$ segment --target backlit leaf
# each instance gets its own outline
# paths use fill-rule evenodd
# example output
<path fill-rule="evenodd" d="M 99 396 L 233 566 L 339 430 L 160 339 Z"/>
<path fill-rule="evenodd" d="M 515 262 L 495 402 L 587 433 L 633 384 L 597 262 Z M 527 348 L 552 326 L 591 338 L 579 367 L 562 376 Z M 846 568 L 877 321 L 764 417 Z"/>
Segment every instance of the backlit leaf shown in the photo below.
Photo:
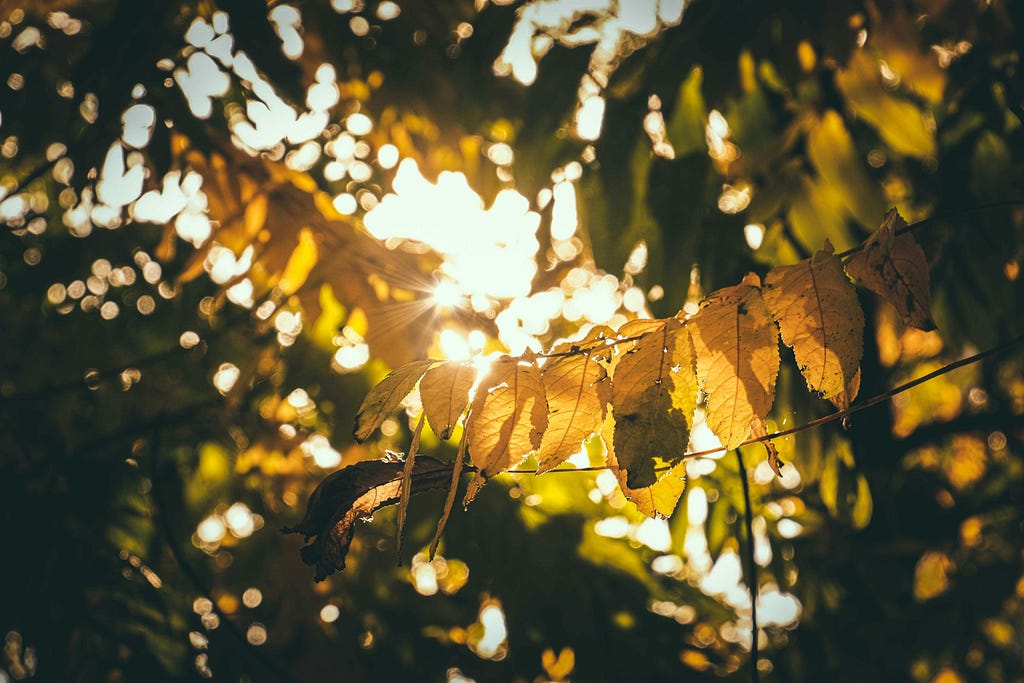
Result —
<path fill-rule="evenodd" d="M 689 336 L 679 319 L 669 319 L 652 331 L 646 332 L 618 362 L 612 380 L 611 403 L 615 421 L 614 444 L 619 464 L 627 473 L 628 486 L 638 488 L 649 486 L 657 480 L 654 468 L 660 460 L 673 464 L 679 462 L 688 444 L 697 391 L 693 370 L 693 353 Z"/>
<path fill-rule="evenodd" d="M 412 390 L 426 371 L 436 361 L 428 360 L 418 360 L 403 365 L 393 371 L 372 389 L 365 398 L 357 413 L 353 433 L 355 439 L 359 442 L 365 441 Z"/>
<path fill-rule="evenodd" d="M 831 243 L 826 240 L 825 247 L 813 256 L 794 265 L 776 268 L 767 274 L 763 291 L 764 301 L 779 324 L 784 342 L 793 349 L 797 363 L 811 391 L 826 399 L 845 391 L 857 372 L 862 353 L 864 320 L 855 289 L 844 273 L 841 261 L 834 255 Z"/>
<path fill-rule="evenodd" d="M 609 415 L 602 430 L 602 437 L 606 447 L 608 465 L 616 477 L 623 495 L 635 505 L 640 512 L 649 517 L 669 517 L 674 511 L 685 488 L 686 463 L 682 460 L 669 470 L 659 474 L 659 478 L 652 484 L 646 487 L 630 488 L 627 481 L 627 471 L 621 468 L 615 454 L 613 442 L 614 419 Z"/>
<path fill-rule="evenodd" d="M 763 419 L 771 408 L 780 362 L 778 351 L 778 331 L 762 298 L 759 278 L 751 272 L 740 285 L 724 288 L 710 294 L 689 324 L 696 356 L 697 377 L 708 396 L 707 425 L 719 438 L 725 448 L 734 448 L 745 440 L 755 419 Z"/>
<path fill-rule="evenodd" d="M 315 537 L 312 543 L 301 549 L 301 557 L 306 564 L 316 566 L 316 581 L 321 581 L 334 572 L 345 568 L 345 558 L 354 535 L 357 520 L 371 515 L 381 507 L 395 503 L 400 497 L 403 464 L 395 461 L 376 460 L 360 462 L 333 473 L 323 480 L 310 497 L 304 519 L 294 527 L 282 529 L 286 533 L 298 533 L 308 538 Z M 442 487 L 449 483 L 452 467 L 425 456 L 415 460 L 411 474 L 411 494 Z"/>
<path fill-rule="evenodd" d="M 420 394 L 424 412 L 433 431 L 442 441 L 450 438 L 452 431 L 468 404 L 470 390 L 476 378 L 476 370 L 469 364 L 457 361 L 449 361 L 429 369 L 423 376 L 420 382 Z"/>
<path fill-rule="evenodd" d="M 606 383 L 607 373 L 593 357 L 594 349 L 584 353 L 551 359 L 543 368 L 542 375 L 548 406 L 548 424 L 543 436 L 538 454 L 538 472 L 542 473 L 554 468 L 579 450 L 583 441 L 599 429 L 605 410 L 605 403 L 598 392 L 598 387 Z"/>
<path fill-rule="evenodd" d="M 880 296 L 893 305 L 905 323 L 923 330 L 934 330 L 935 326 L 930 313 L 931 306 L 928 265 L 923 251 L 909 232 L 896 236 L 896 231 L 908 225 L 894 207 L 886 215 L 877 231 L 868 238 L 862 251 L 852 256 L 846 264 L 846 270 L 856 282 Z"/>
<path fill-rule="evenodd" d="M 525 364 L 514 358 L 503 356 L 494 362 L 490 371 L 478 388 L 467 423 L 470 456 L 478 474 L 470 483 L 463 504 L 469 504 L 487 479 L 520 463 L 534 450 L 538 448 L 547 425 L 548 413 L 540 371 L 535 365 Z"/>

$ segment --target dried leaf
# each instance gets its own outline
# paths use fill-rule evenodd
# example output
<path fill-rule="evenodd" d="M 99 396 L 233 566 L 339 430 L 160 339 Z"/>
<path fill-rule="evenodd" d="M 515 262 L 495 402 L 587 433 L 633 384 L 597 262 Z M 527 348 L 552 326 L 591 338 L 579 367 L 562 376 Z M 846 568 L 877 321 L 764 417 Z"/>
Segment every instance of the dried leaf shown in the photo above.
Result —
<path fill-rule="evenodd" d="M 854 288 L 846 276 L 830 242 L 826 240 L 825 246 L 812 257 L 794 265 L 776 268 L 768 273 L 763 291 L 764 301 L 779 324 L 784 342 L 793 349 L 797 363 L 811 391 L 826 399 L 844 391 L 857 372 L 862 353 L 864 317 Z"/>
<path fill-rule="evenodd" d="M 477 373 L 474 367 L 466 363 L 458 361 L 448 361 L 430 369 L 424 374 L 420 382 L 420 394 L 424 412 L 433 431 L 442 440 L 449 439 L 454 428 L 469 402 L 469 392 L 473 385 Z"/>
<path fill-rule="evenodd" d="M 383 421 L 413 389 L 417 382 L 435 361 L 429 360 L 421 360 L 408 363 L 394 370 L 368 393 L 358 411 L 353 432 L 355 439 L 359 442 L 365 441 L 380 425 Z"/>
<path fill-rule="evenodd" d="M 764 446 L 766 450 L 769 465 L 778 477 L 782 478 L 781 468 L 784 464 L 779 458 L 778 450 L 771 440 L 766 440 L 761 442 Z M 767 436 L 768 432 L 764 420 L 760 418 L 756 418 L 752 423 L 751 428 L 751 438 L 761 438 Z"/>
<path fill-rule="evenodd" d="M 542 375 L 548 406 L 548 426 L 544 433 L 537 457 L 539 474 L 553 469 L 579 450 L 583 442 L 599 429 L 605 412 L 605 404 L 597 389 L 606 385 L 607 372 L 593 359 L 594 349 L 584 353 L 551 359 L 543 368 Z"/>
<path fill-rule="evenodd" d="M 608 415 L 602 430 L 602 438 L 606 447 L 608 466 L 615 475 L 624 496 L 634 504 L 640 512 L 649 517 L 671 517 L 685 488 L 686 465 L 685 461 L 681 461 L 664 473 L 652 484 L 646 487 L 632 488 L 628 485 L 626 470 L 621 468 L 616 457 L 613 444 L 614 419 Z"/>
<path fill-rule="evenodd" d="M 396 502 L 400 495 L 402 462 L 377 460 L 361 462 L 337 471 L 325 478 L 310 497 L 305 517 L 297 526 L 283 529 L 284 533 L 300 533 L 308 540 L 315 536 L 313 542 L 302 548 L 301 555 L 306 565 L 316 565 L 316 581 L 321 581 L 334 572 L 345 568 L 345 558 L 354 535 L 356 521 L 369 516 L 382 507 Z M 425 455 L 416 460 L 411 473 L 411 493 L 415 493 L 444 486 L 450 481 L 451 467 Z"/>
<path fill-rule="evenodd" d="M 468 441 L 468 429 L 464 429 L 460 441 L 458 453 L 454 463 L 451 479 L 442 514 L 437 524 L 429 549 L 429 559 L 433 560 L 454 504 L 457 493 L 460 477 L 463 470 Z"/>
<path fill-rule="evenodd" d="M 416 457 L 419 447 L 423 427 L 425 420 L 425 414 L 422 414 L 415 428 L 402 472 L 399 506 L 397 517 L 397 533 L 396 548 L 397 562 L 401 566 L 401 555 L 404 536 L 404 528 L 407 515 L 412 483 L 411 479 Z"/>
<path fill-rule="evenodd" d="M 662 322 L 659 327 L 642 335 L 619 361 L 612 379 L 611 404 L 615 420 L 614 445 L 620 465 L 627 473 L 628 485 L 634 489 L 653 485 L 657 479 L 654 469 L 659 459 L 672 464 L 680 461 L 688 444 L 697 394 L 692 345 L 681 320 L 670 319 Z"/>
<path fill-rule="evenodd" d="M 488 478 L 505 471 L 518 464 L 540 445 L 542 436 L 547 426 L 547 407 L 540 371 L 533 364 L 525 364 L 514 358 L 503 356 L 494 362 L 490 371 L 481 383 L 475 396 L 466 428 L 469 432 L 469 449 L 472 460 L 477 469 L 477 474 L 470 484 L 463 502 L 468 506 Z"/>
<path fill-rule="evenodd" d="M 848 384 L 845 390 L 828 399 L 836 407 L 839 412 L 846 412 L 855 399 L 859 392 L 861 381 L 861 371 L 859 368 Z M 849 428 L 849 416 L 847 415 L 842 420 L 842 424 L 845 430 Z"/>
<path fill-rule="evenodd" d="M 735 448 L 746 439 L 755 418 L 764 419 L 774 401 L 775 383 L 779 370 L 778 331 L 762 298 L 759 279 L 753 274 L 748 274 L 740 285 L 725 288 L 712 292 L 689 322 L 696 357 L 697 375 L 707 396 L 708 413 L 707 424 L 727 449 Z"/>
<path fill-rule="evenodd" d="M 924 330 L 935 330 L 935 325 L 931 317 L 930 306 L 929 270 L 924 252 L 910 233 L 894 234 L 907 224 L 894 207 L 886 215 L 880 227 L 867 240 L 862 251 L 852 256 L 846 264 L 846 270 L 857 283 L 885 299 L 895 307 L 905 324 Z"/>

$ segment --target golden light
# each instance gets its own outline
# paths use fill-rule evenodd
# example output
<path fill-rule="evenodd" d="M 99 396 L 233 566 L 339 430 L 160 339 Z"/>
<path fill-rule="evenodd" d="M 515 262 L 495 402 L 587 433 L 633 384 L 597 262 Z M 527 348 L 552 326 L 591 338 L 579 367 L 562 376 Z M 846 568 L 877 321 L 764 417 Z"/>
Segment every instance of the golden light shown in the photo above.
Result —
<path fill-rule="evenodd" d="M 438 283 L 433 292 L 432 299 L 436 306 L 443 308 L 457 308 L 461 307 L 465 299 L 461 290 L 457 284 L 450 280 L 443 280 Z"/>

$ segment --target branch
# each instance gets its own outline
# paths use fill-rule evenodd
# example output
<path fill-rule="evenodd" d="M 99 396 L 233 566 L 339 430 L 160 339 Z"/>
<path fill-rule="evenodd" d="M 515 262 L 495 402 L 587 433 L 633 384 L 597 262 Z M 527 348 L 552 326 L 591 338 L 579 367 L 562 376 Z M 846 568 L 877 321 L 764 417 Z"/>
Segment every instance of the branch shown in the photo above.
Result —
<path fill-rule="evenodd" d="M 759 683 L 758 663 L 759 655 L 759 632 L 757 614 L 757 601 L 758 591 L 757 568 L 755 560 L 753 531 L 752 526 L 752 506 L 747 473 L 740 449 L 736 448 L 736 454 L 739 477 L 741 481 L 744 503 L 744 522 L 746 537 L 746 543 L 745 552 L 747 565 L 748 583 L 751 599 L 752 639 L 751 650 L 751 682 Z"/>

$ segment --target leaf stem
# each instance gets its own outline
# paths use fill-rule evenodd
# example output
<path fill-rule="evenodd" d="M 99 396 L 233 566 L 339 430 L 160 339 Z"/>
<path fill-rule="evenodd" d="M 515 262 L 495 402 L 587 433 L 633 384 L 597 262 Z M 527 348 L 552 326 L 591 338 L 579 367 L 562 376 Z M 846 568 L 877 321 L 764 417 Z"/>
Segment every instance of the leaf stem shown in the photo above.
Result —
<path fill-rule="evenodd" d="M 758 661 L 759 657 L 759 631 L 757 613 L 757 604 L 758 588 L 757 567 L 754 554 L 754 543 L 752 523 L 752 509 L 749 482 L 740 447 L 735 450 L 739 476 L 741 482 L 744 502 L 744 523 L 746 538 L 745 552 L 748 578 L 748 586 L 751 597 L 751 631 L 752 635 L 751 648 L 751 682 L 759 683 Z"/>

